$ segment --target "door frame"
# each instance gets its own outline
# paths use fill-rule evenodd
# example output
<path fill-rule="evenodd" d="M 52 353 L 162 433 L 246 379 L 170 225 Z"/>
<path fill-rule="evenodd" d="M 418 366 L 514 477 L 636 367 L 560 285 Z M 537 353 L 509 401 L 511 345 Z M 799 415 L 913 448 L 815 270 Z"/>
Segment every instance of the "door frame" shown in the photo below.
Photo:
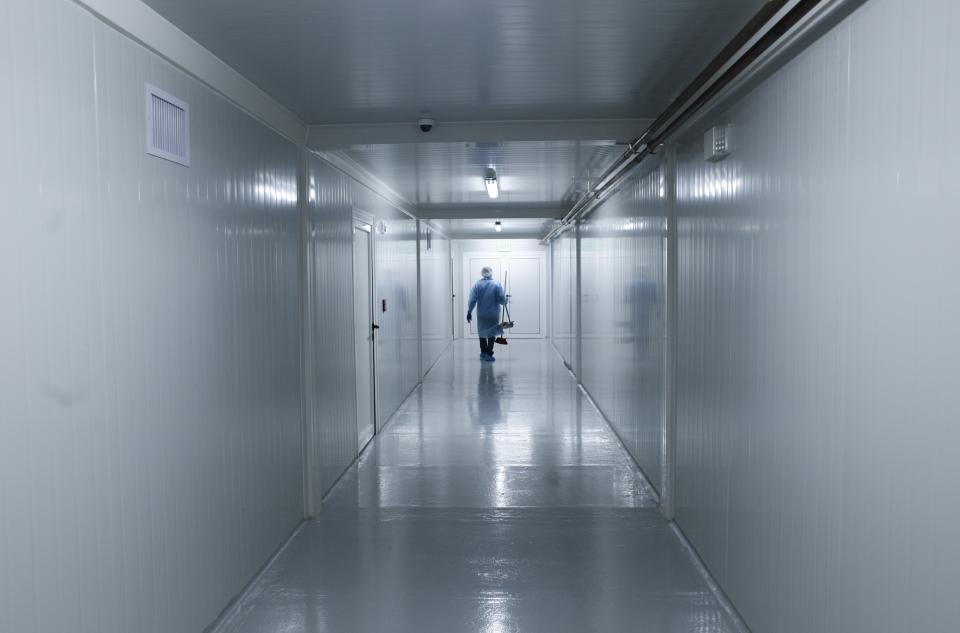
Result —
<path fill-rule="evenodd" d="M 357 450 L 358 456 L 380 431 L 379 419 L 377 372 L 377 354 L 376 331 L 372 326 L 378 323 L 375 303 L 376 299 L 376 280 L 375 265 L 376 233 L 374 229 L 375 219 L 373 215 L 355 207 L 352 211 L 351 234 L 351 246 L 353 238 L 354 231 L 358 229 L 369 234 L 368 263 L 368 302 L 370 313 L 368 318 L 372 332 L 370 348 L 371 361 L 370 365 L 371 407 L 373 430 L 371 437 L 362 444 L 359 436 L 358 423 L 355 428 L 357 439 Z M 351 258 L 351 278 L 354 272 L 353 261 Z M 354 328 L 356 325 L 356 314 L 354 314 Z M 355 286 L 352 291 L 358 292 Z M 360 388 L 355 383 L 355 389 Z"/>
<path fill-rule="evenodd" d="M 547 327 L 548 323 L 547 316 L 548 308 L 545 302 L 549 299 L 548 291 L 547 252 L 538 250 L 498 251 L 473 251 L 463 252 L 461 257 L 464 294 L 461 301 L 462 313 L 465 314 L 469 300 L 469 291 L 473 284 L 477 280 L 476 271 L 471 271 L 469 265 L 470 259 L 477 257 L 488 257 L 502 260 L 511 257 L 535 257 L 539 259 L 540 265 L 540 335 L 509 334 L 510 338 L 525 339 L 531 339 L 548 338 Z M 464 338 L 470 338 L 469 326 L 464 326 Z"/>

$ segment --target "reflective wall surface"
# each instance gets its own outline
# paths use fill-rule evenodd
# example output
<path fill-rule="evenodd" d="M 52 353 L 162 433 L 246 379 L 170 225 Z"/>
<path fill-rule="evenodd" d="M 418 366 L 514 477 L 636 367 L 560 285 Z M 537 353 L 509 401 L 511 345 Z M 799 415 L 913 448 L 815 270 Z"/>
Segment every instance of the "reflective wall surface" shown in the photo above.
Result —
<path fill-rule="evenodd" d="M 302 516 L 297 174 L 297 148 L 69 1 L 4 2 L 0 24 L 0 84 L 6 87 L 0 110 L 6 149 L 0 156 L 0 219 L 0 511 L 0 632 L 160 633 L 203 630 L 294 528 Z M 191 104 L 192 164 L 189 169 L 144 153 L 144 84 L 148 82 Z"/>
<path fill-rule="evenodd" d="M 955 3 L 932 0 L 872 0 L 722 116 L 702 123 L 731 122 L 735 133 L 735 152 L 722 163 L 704 163 L 699 135 L 683 144 L 679 169 L 679 327 L 677 519 L 755 633 L 955 631 L 960 618 L 955 588 L 960 557 L 955 535 L 960 521 L 960 465 L 955 448 L 960 443 L 958 381 L 960 298 L 957 289 L 960 189 L 954 150 L 960 142 L 960 77 L 948 60 L 960 59 L 960 43 L 952 28 L 960 14 Z"/>
<path fill-rule="evenodd" d="M 424 372 L 428 371 L 451 343 L 453 335 L 452 293 L 451 282 L 451 242 L 440 233 L 421 222 L 420 243 L 421 282 L 422 363 Z"/>
<path fill-rule="evenodd" d="M 953 534 L 960 521 L 960 466 L 952 448 L 960 439 L 956 359 L 960 354 L 960 295 L 953 291 L 960 255 L 952 237 L 960 231 L 960 182 L 954 177 L 952 149 L 960 142 L 960 76 L 944 72 L 945 60 L 960 57 L 960 45 L 948 28 L 958 15 L 952 4 L 939 1 L 871 0 L 728 110 L 711 114 L 679 140 L 675 207 L 660 207 L 656 173 L 630 183 L 581 223 L 582 381 L 656 486 L 659 476 L 655 413 L 660 408 L 655 343 L 636 334 L 663 331 L 663 250 L 649 230 L 673 212 L 678 226 L 676 427 L 676 520 L 754 632 L 840 632 L 953 631 L 960 620 L 960 602 L 948 597 L 960 559 Z M 569 237 L 553 241 L 554 343 L 567 360 L 575 354 L 568 297 L 575 269 Z M 732 124 L 733 154 L 721 163 L 704 162 L 702 133 L 712 124 Z"/>
<path fill-rule="evenodd" d="M 569 230 L 551 243 L 551 260 L 552 290 L 549 294 L 552 302 L 551 322 L 551 333 L 553 344 L 569 367 L 576 367 L 576 305 L 577 299 L 576 276 L 576 238 L 573 230 Z"/>
<path fill-rule="evenodd" d="M 498 351 L 496 364 L 478 361 L 475 341 L 462 339 L 451 346 L 399 414 L 334 488 L 322 513 L 306 525 L 261 576 L 221 633 L 316 632 L 411 633 L 582 632 L 733 633 L 728 618 L 655 506 L 655 498 L 609 428 L 581 392 L 546 340 L 514 340 Z"/>
<path fill-rule="evenodd" d="M 321 498 L 357 455 L 358 447 L 353 304 L 353 217 L 356 201 L 355 182 L 323 160 L 307 153 L 307 198 L 305 228 L 305 347 L 304 351 L 307 422 L 306 437 L 308 454 L 306 480 L 308 489 L 307 510 L 311 515 L 319 511 Z"/>
<path fill-rule="evenodd" d="M 307 154 L 307 194 L 305 290 L 305 349 L 308 458 L 307 462 L 308 512 L 318 512 L 321 499 L 358 454 L 353 327 L 352 227 L 355 215 L 374 218 L 374 241 L 375 311 L 378 324 L 376 352 L 376 382 L 379 423 L 383 425 L 418 382 L 417 223 L 400 214 L 375 194 L 317 156 Z M 430 254 L 447 252 L 446 258 L 430 259 L 425 268 L 431 280 L 449 279 L 449 269 L 441 266 L 449 261 L 448 242 L 433 239 Z M 436 292 L 425 299 L 425 323 L 435 331 L 449 310 L 438 316 Z M 425 346 L 428 353 L 439 353 L 435 347 Z M 385 299 L 387 311 L 381 311 Z"/>
<path fill-rule="evenodd" d="M 581 224 L 582 382 L 654 486 L 659 490 L 661 472 L 664 317 L 664 240 L 665 226 L 663 188 L 660 169 L 630 178 Z"/>

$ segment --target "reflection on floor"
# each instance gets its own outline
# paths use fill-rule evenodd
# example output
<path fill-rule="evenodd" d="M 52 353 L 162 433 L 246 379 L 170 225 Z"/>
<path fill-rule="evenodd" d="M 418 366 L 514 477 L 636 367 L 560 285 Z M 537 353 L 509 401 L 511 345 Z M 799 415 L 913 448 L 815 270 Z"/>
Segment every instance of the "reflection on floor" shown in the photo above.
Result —
<path fill-rule="evenodd" d="M 331 493 L 319 518 L 305 526 L 244 599 L 224 630 L 231 633 L 318 632 L 351 633 L 559 633 L 676 632 L 723 633 L 730 630 L 722 612 L 654 506 L 645 484 L 607 426 L 583 397 L 547 341 L 514 341 L 498 351 L 496 363 L 481 363 L 474 341 L 458 341 L 429 373 L 428 378 Z"/>

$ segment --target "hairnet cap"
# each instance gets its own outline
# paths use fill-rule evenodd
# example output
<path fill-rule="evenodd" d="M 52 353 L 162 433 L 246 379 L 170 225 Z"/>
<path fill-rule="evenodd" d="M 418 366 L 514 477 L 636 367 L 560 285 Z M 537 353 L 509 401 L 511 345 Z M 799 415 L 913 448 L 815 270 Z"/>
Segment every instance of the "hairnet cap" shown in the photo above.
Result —
<path fill-rule="evenodd" d="M 481 271 L 482 276 L 485 277 L 492 277 L 493 271 L 492 267 L 488 266 L 484 266 Z"/>

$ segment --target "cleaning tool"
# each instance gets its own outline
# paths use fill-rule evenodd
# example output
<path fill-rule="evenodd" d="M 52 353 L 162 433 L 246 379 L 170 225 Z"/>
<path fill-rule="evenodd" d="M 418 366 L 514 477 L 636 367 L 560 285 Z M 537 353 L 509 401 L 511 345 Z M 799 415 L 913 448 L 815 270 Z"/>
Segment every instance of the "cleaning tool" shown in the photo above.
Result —
<path fill-rule="evenodd" d="M 503 337 L 504 331 L 514 327 L 514 322 L 510 315 L 508 305 L 503 305 L 501 311 L 501 325 L 500 323 L 501 336 L 497 336 L 494 343 L 507 346 L 508 342 L 504 335 Z M 508 278 L 508 271 L 504 273 L 504 284 L 507 288 Z M 506 295 L 509 299 L 509 294 Z"/>

